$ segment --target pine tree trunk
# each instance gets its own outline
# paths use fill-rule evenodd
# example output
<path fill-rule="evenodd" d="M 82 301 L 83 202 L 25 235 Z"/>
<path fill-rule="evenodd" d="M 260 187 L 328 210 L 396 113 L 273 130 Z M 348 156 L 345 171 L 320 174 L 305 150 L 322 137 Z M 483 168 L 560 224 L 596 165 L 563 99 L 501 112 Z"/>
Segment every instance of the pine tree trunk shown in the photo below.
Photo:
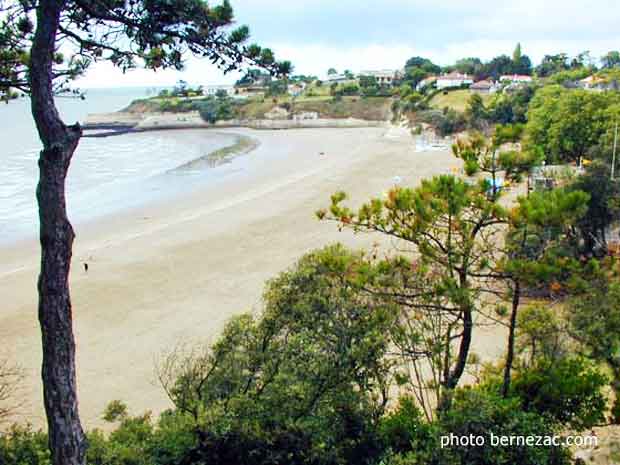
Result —
<path fill-rule="evenodd" d="M 517 318 L 518 309 L 520 304 L 521 289 L 520 282 L 517 278 L 514 283 L 512 302 L 512 308 L 510 320 L 508 342 L 507 352 L 504 370 L 502 390 L 502 395 L 504 398 L 508 397 L 511 380 L 511 372 L 514 361 Z"/>
<path fill-rule="evenodd" d="M 39 300 L 38 312 L 42 335 L 43 358 L 42 369 L 45 408 L 48 422 L 49 442 L 54 465 L 80 465 L 85 463 L 86 444 L 78 413 L 75 361 L 75 345 L 72 327 L 72 311 L 69 287 L 69 278 L 74 232 L 66 214 L 65 195 L 65 179 L 70 158 L 77 144 L 77 138 L 74 144 L 42 150 L 39 161 L 40 177 L 37 192 L 40 219 L 41 269 L 38 282 Z"/>
<path fill-rule="evenodd" d="M 42 374 L 44 401 L 48 426 L 49 444 L 53 465 L 81 465 L 85 464 L 86 440 L 79 418 L 76 383 L 75 356 L 75 343 L 73 333 L 69 279 L 74 233 L 67 216 L 65 197 L 65 180 L 72 157 L 81 136 L 80 125 L 69 127 L 64 125 L 55 106 L 53 90 L 53 61 L 60 15 L 65 5 L 64 0 L 40 0 L 37 9 L 37 27 L 32 46 L 30 67 L 31 109 L 43 147 L 39 160 L 40 179 L 37 188 L 40 223 L 41 269 L 38 281 L 39 302 L 38 313 L 41 328 L 43 353 Z"/>

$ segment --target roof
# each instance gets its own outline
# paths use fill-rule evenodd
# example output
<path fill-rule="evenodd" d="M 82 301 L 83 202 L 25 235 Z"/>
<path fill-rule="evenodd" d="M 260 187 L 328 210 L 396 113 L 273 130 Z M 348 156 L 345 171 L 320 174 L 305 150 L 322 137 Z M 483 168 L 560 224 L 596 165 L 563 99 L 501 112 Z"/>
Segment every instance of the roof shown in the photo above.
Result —
<path fill-rule="evenodd" d="M 579 82 L 586 83 L 594 83 L 603 82 L 606 80 L 602 78 L 594 75 L 592 75 L 585 78 L 583 79 Z"/>
<path fill-rule="evenodd" d="M 528 75 L 525 75 L 514 74 L 510 75 L 503 75 L 500 77 L 500 81 L 506 80 L 517 81 L 531 81 L 532 77 Z"/>
<path fill-rule="evenodd" d="M 470 76 L 466 74 L 462 74 L 455 71 L 442 75 L 437 78 L 439 80 L 472 80 L 471 76 Z"/>
<path fill-rule="evenodd" d="M 470 89 L 489 89 L 495 86 L 495 83 L 488 80 L 484 80 L 474 83 L 471 87 L 470 85 Z"/>
<path fill-rule="evenodd" d="M 383 69 L 381 70 L 369 70 L 363 71 L 359 73 L 360 75 L 369 76 L 387 76 L 391 77 L 396 75 L 400 73 L 400 71 L 399 70 L 387 69 Z"/>

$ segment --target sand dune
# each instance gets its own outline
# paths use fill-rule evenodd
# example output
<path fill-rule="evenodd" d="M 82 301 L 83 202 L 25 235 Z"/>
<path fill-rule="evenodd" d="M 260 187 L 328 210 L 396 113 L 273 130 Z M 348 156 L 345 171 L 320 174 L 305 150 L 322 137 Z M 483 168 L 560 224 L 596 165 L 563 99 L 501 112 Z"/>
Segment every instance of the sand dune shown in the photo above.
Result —
<path fill-rule="evenodd" d="M 384 128 L 358 129 L 315 129 L 279 131 L 234 130 L 261 140 L 259 148 L 243 157 L 239 174 L 165 202 L 86 225 L 77 225 L 72 281 L 78 356 L 78 377 L 81 412 L 86 427 L 101 426 L 100 414 L 109 400 L 124 399 L 134 414 L 148 409 L 158 412 L 170 404 L 153 378 L 154 361 L 164 351 L 181 342 L 191 343 L 212 340 L 230 315 L 258 308 L 264 282 L 295 262 L 304 252 L 338 240 L 351 246 L 371 245 L 378 237 L 337 231 L 336 225 L 317 221 L 313 211 L 329 204 L 329 195 L 338 190 L 347 191 L 356 202 L 381 194 L 397 181 L 404 185 L 415 185 L 423 178 L 449 171 L 460 163 L 447 152 L 415 153 L 413 141 L 408 135 L 386 138 Z M 3 348 L 28 371 L 22 394 L 27 401 L 24 418 L 39 426 L 43 424 L 42 398 L 39 378 L 40 340 L 36 315 L 36 279 L 38 264 L 38 245 L 32 240 L 0 251 L 0 292 L 3 302 L 0 317 L 0 340 Z M 91 266 L 87 275 L 82 268 L 84 260 Z"/>

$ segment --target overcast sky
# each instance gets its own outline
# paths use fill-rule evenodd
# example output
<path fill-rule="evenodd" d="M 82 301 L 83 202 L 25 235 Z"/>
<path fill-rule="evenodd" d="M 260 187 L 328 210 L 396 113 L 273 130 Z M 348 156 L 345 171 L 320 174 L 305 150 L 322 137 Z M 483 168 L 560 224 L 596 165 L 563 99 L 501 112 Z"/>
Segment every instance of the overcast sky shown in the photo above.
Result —
<path fill-rule="evenodd" d="M 523 50 L 536 64 L 545 54 L 564 52 L 573 55 L 585 50 L 598 57 L 610 50 L 620 49 L 620 9 L 616 0 L 599 0 L 595 2 L 570 0 L 327 0 L 231 0 L 238 24 L 249 24 L 253 41 L 271 48 L 279 59 L 290 59 L 295 67 L 295 73 L 324 76 L 328 68 L 357 71 L 366 69 L 401 68 L 409 57 L 416 55 L 425 56 L 442 65 L 451 64 L 458 58 L 472 56 L 488 59 L 502 53 L 511 54 L 517 42 L 521 42 Z M 107 63 L 95 64 L 78 84 L 83 87 L 139 86 L 173 85 L 179 78 L 195 84 L 214 84 L 235 82 L 236 74 L 225 76 L 205 60 L 189 58 L 184 72 L 134 70 L 124 75 Z"/>

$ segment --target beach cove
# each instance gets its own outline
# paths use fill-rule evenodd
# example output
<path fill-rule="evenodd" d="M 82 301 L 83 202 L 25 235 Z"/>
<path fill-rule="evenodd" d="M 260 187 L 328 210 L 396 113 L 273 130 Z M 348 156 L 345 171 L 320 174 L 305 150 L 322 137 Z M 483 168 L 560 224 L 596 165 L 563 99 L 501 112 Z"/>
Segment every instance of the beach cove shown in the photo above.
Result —
<path fill-rule="evenodd" d="M 397 183 L 414 187 L 422 179 L 453 170 L 460 163 L 447 151 L 418 152 L 409 133 L 385 128 L 351 128 L 347 129 L 302 129 L 275 131 L 242 129 L 218 130 L 259 140 L 257 148 L 225 165 L 229 172 L 217 180 L 134 209 L 75 226 L 76 235 L 71 282 L 77 350 L 79 395 L 83 419 L 87 427 L 102 426 L 101 414 L 106 404 L 116 398 L 127 402 L 135 413 L 153 409 L 155 414 L 171 406 L 155 378 L 154 369 L 157 358 L 177 345 L 212 341 L 229 317 L 242 312 L 259 310 L 263 283 L 291 265 L 306 251 L 338 241 L 353 247 L 370 247 L 380 238 L 365 234 L 339 233 L 335 224 L 319 222 L 313 212 L 328 205 L 330 194 L 344 189 L 355 203 L 383 194 Z M 38 242 L 30 240 L 0 250 L 0 293 L 10 296 L 1 315 L 0 336 L 6 342 L 10 356 L 27 370 L 23 391 L 25 419 L 40 427 L 44 424 L 40 383 L 40 336 L 36 315 L 36 279 L 38 271 Z M 502 337 L 496 334 L 478 341 L 489 355 L 501 352 Z M 180 183 L 192 176 L 177 174 Z M 83 263 L 89 263 L 89 272 L 84 272 Z"/>

